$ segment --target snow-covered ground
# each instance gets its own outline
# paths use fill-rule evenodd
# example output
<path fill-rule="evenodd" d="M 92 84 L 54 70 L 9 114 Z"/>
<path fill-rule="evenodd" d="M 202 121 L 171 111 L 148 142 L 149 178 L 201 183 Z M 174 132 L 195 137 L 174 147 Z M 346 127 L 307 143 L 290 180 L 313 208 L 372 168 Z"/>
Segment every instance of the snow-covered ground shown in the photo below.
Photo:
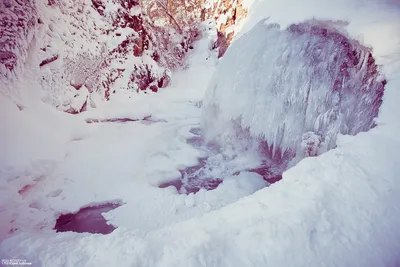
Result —
<path fill-rule="evenodd" d="M 175 72 L 174 83 L 169 89 L 156 94 L 121 93 L 108 102 L 97 108 L 75 116 L 54 111 L 49 107 L 37 103 L 20 111 L 18 107 L 5 98 L 1 98 L 4 117 L 1 121 L 8 122 L 2 133 L 2 152 L 1 220 L 1 240 L 18 233 L 58 236 L 53 229 L 57 216 L 63 213 L 75 212 L 83 207 L 107 202 L 122 203 L 121 207 L 105 215 L 110 222 L 124 231 L 130 231 L 142 236 L 151 231 L 219 209 L 266 186 L 266 182 L 257 174 L 248 173 L 227 177 L 217 189 L 209 191 L 203 189 L 195 194 L 179 194 L 174 187 L 158 188 L 160 183 L 176 179 L 182 176 L 178 170 L 198 164 L 200 159 L 211 155 L 206 147 L 190 142 L 190 138 L 196 137 L 201 115 L 201 101 L 209 79 L 215 68 L 217 61 L 215 52 L 209 50 L 215 37 L 206 35 L 204 39 L 198 43 L 196 51 L 189 56 L 192 66 L 189 71 Z M 7 241 L 2 248 L 2 258 L 10 258 L 11 254 L 7 250 Z M 129 120 L 124 122 L 112 121 L 114 119 Z M 36 264 L 40 265 L 48 263 L 40 263 L 29 257 Z M 70 231 L 67 235 L 77 236 Z M 88 235 L 80 234 L 80 238 Z"/>
<path fill-rule="evenodd" d="M 20 110 L 5 99 L 1 99 L 1 121 L 6 127 L 1 128 L 1 153 L 0 236 L 2 240 L 0 251 L 1 258 L 27 259 L 35 266 L 194 266 L 331 266 L 394 267 L 400 265 L 400 175 L 400 124 L 398 103 L 400 99 L 400 5 L 394 1 L 283 1 L 262 0 L 250 3 L 249 18 L 244 30 L 250 30 L 260 19 L 268 17 L 283 27 L 311 18 L 351 21 L 348 28 L 350 36 L 373 48 L 373 54 L 388 81 L 376 128 L 354 136 L 339 136 L 336 148 L 314 158 L 307 158 L 283 174 L 283 180 L 268 187 L 257 174 L 245 173 L 235 176 L 225 177 L 223 184 L 215 190 L 188 195 L 178 194 L 174 188 L 157 188 L 158 183 L 179 177 L 178 169 L 197 164 L 199 158 L 210 155 L 211 151 L 191 145 L 187 140 L 194 135 L 190 130 L 199 127 L 201 114 L 201 99 L 216 65 L 215 57 L 208 52 L 209 39 L 202 40 L 193 54 L 191 68 L 186 72 L 176 73 L 171 87 L 157 94 L 147 95 L 119 95 L 96 109 L 75 116 L 57 113 L 39 104 Z M 109 235 L 80 234 L 71 232 L 57 233 L 52 230 L 58 213 L 76 211 L 86 204 L 115 201 L 126 203 L 105 215 L 118 228 Z M 85 120 L 105 120 L 115 118 L 131 118 L 139 121 L 122 123 L 95 123 L 85 124 Z M 244 51 L 243 58 L 253 53 Z M 149 116 L 151 121 L 139 120 Z M 17 193 L 28 184 L 33 185 Z"/>

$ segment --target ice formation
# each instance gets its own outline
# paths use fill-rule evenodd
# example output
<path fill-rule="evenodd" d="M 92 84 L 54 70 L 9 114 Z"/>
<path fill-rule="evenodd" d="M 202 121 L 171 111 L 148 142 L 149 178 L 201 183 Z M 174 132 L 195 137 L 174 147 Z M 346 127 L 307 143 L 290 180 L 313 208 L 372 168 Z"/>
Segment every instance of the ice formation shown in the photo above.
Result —
<path fill-rule="evenodd" d="M 369 48 L 348 37 L 344 29 L 345 23 L 339 22 L 310 20 L 299 24 L 293 24 L 284 30 L 277 24 L 269 24 L 263 19 L 252 30 L 234 42 L 222 59 L 206 94 L 204 105 L 203 124 L 208 140 L 216 140 L 221 143 L 234 142 L 243 138 L 243 134 L 238 135 L 243 129 L 249 132 L 249 138 L 263 139 L 273 157 L 283 157 L 284 152 L 301 157 L 318 155 L 334 147 L 338 133 L 354 135 L 362 131 L 366 131 L 374 126 L 374 118 L 377 117 L 386 80 L 380 73 Z"/>

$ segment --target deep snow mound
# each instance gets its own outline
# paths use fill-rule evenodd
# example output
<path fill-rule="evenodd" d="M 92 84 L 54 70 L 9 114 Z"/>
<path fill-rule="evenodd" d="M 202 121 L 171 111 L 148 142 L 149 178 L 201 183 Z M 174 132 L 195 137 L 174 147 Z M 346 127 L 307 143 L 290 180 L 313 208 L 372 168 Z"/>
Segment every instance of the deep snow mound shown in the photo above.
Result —
<path fill-rule="evenodd" d="M 368 130 L 374 126 L 374 119 L 378 114 L 386 80 L 380 73 L 369 48 L 348 37 L 344 29 L 345 22 L 320 21 L 312 20 L 283 29 L 277 24 L 268 24 L 265 20 L 260 22 L 250 31 L 234 42 L 222 60 L 206 94 L 204 102 L 203 126 L 209 140 L 217 140 L 223 143 L 234 139 L 243 128 L 250 133 L 249 138 L 263 138 L 272 156 L 281 157 L 287 152 L 292 156 L 296 154 L 300 157 L 317 155 L 335 147 L 338 133 L 354 135 L 360 132 Z"/>

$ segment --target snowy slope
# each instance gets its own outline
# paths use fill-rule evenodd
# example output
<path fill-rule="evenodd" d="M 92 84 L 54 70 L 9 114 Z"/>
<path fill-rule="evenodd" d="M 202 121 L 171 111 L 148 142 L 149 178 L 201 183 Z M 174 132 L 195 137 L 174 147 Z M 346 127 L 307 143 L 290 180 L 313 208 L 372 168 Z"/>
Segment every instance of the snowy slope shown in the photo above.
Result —
<path fill-rule="evenodd" d="M 95 109 L 75 116 L 54 111 L 43 103 L 20 110 L 6 98 L 2 98 L 3 104 L 3 114 L 11 114 L 13 121 L 2 118 L 7 124 L 7 131 L 1 133 L 4 149 L 0 166 L 2 181 L 1 208 L 2 212 L 0 234 L 1 240 L 19 233 L 30 232 L 54 233 L 53 229 L 57 216 L 65 212 L 74 212 L 85 206 L 107 202 L 124 203 L 121 207 L 106 215 L 112 224 L 142 234 L 221 208 L 268 185 L 258 174 L 245 173 L 235 176 L 227 176 L 222 184 L 213 191 L 200 190 L 197 194 L 181 195 L 173 188 L 158 188 L 158 184 L 180 177 L 178 170 L 198 164 L 198 159 L 207 156 L 210 152 L 205 148 L 193 146 L 187 139 L 198 136 L 191 131 L 198 128 L 201 113 L 200 102 L 209 77 L 215 69 L 216 51 L 210 51 L 209 47 L 215 40 L 215 35 L 211 35 L 198 43 L 198 52 L 193 54 L 190 60 L 193 66 L 190 71 L 175 73 L 173 85 L 168 91 L 147 95 L 127 92 Z M 55 119 L 60 121 L 65 127 L 54 127 L 57 123 Z M 191 87 L 189 82 L 195 82 L 198 87 Z M 46 134 L 42 136 L 38 134 L 44 130 Z M 43 116 L 47 121 L 40 121 Z M 26 134 L 31 135 L 28 140 Z"/>
<path fill-rule="evenodd" d="M 63 111 L 75 114 L 94 107 L 102 101 L 107 100 L 120 91 L 131 91 L 148 90 L 155 91 L 168 85 L 171 70 L 183 68 L 185 64 L 184 55 L 196 34 L 195 25 L 180 34 L 168 26 L 162 27 L 155 27 L 137 1 L 124 1 L 116 0 L 92 1 L 48 0 L 21 1 L 7 0 L 0 3 L 1 36 L 0 63 L 0 93 L 8 97 L 21 106 L 28 106 L 32 99 L 38 99 Z"/>
<path fill-rule="evenodd" d="M 289 0 L 283 1 L 261 0 L 250 4 L 249 19 L 244 29 L 250 30 L 261 19 L 270 17 L 270 21 L 279 23 L 283 27 L 312 18 L 352 21 L 346 29 L 352 37 L 373 48 L 373 54 L 378 64 L 382 64 L 382 72 L 388 80 L 376 128 L 354 136 L 339 136 L 336 148 L 317 157 L 304 159 L 297 165 L 283 174 L 283 180 L 237 201 L 234 196 L 225 207 L 217 206 L 192 215 L 186 215 L 174 220 L 171 213 L 164 224 L 141 231 L 138 227 L 130 228 L 129 223 L 135 220 L 134 216 L 126 221 L 128 211 L 135 215 L 135 210 L 126 208 L 123 215 L 118 215 L 118 209 L 113 212 L 115 222 L 122 226 L 109 235 L 98 235 L 67 233 L 56 233 L 46 230 L 41 232 L 24 224 L 24 230 L 1 242 L 0 251 L 2 258 L 24 258 L 39 266 L 195 266 L 358 266 L 362 267 L 393 266 L 400 265 L 400 211 L 399 207 L 400 197 L 399 177 L 400 153 L 399 89 L 400 85 L 400 7 L 393 1 L 334 1 Z M 178 139 L 188 136 L 188 125 L 199 126 L 201 110 L 190 104 L 189 99 L 199 100 L 199 91 L 205 89 L 207 78 L 212 72 L 212 67 L 200 60 L 192 75 L 183 74 L 176 80 L 182 82 L 175 89 L 190 87 L 186 95 L 166 94 L 148 103 L 151 108 L 139 111 L 138 117 L 148 114 L 155 105 L 159 111 L 158 118 L 174 121 L 165 138 L 157 139 L 155 133 L 138 125 L 137 130 L 141 129 L 146 137 L 157 146 L 171 137 L 176 137 L 158 149 L 146 150 L 150 153 L 158 152 L 158 156 L 166 160 L 148 162 L 160 163 L 157 168 L 150 166 L 143 168 L 155 172 L 161 166 L 173 176 L 174 168 L 171 164 L 189 164 L 199 156 L 198 151 L 188 147 Z M 115 190 L 117 184 L 110 186 L 96 176 L 106 169 L 106 175 L 111 175 L 117 170 L 115 177 L 129 177 L 131 170 L 126 164 L 136 165 L 124 157 L 118 158 L 118 151 L 130 152 L 141 147 L 136 142 L 128 146 L 116 137 L 112 137 L 117 159 L 100 154 L 98 163 L 108 159 L 119 168 L 95 165 L 97 158 L 83 163 L 88 157 L 69 159 L 59 169 L 77 166 L 75 182 L 63 184 L 71 193 L 80 186 L 94 187 L 91 197 L 77 193 L 77 201 L 54 201 L 54 207 L 60 209 L 65 202 L 69 209 L 76 209 L 86 201 L 103 201 L 123 195 L 128 197 L 130 187 Z M 90 149 L 99 150 L 91 156 L 99 155 L 105 136 L 98 132 L 82 142 Z M 102 127 L 110 133 L 131 136 L 130 132 L 134 126 L 125 126 L 127 132 L 122 132 L 123 127 Z M 45 190 L 56 189 L 57 181 L 47 180 Z M 162 136 L 166 129 L 154 123 L 153 130 Z M 72 145 L 69 149 L 77 156 L 84 152 Z M 140 216 L 155 216 L 150 212 L 137 210 Z M 170 101 L 163 111 L 158 101 Z M 140 182 L 145 188 L 148 181 L 140 181 L 136 185 L 141 191 Z M 174 125 L 183 131 L 182 135 L 173 131 Z M 191 195 L 185 199 L 191 208 Z M 38 193 L 38 198 L 43 200 L 44 193 Z M 154 211 L 165 210 L 165 206 L 158 209 L 148 209 Z M 50 207 L 48 216 L 55 212 Z M 66 198 L 76 198 L 67 193 Z M 203 59 L 209 55 L 199 54 Z M 203 75 L 195 75 L 207 70 Z M 104 149 L 113 149 L 111 145 Z M 43 207 L 39 212 L 46 212 Z"/>

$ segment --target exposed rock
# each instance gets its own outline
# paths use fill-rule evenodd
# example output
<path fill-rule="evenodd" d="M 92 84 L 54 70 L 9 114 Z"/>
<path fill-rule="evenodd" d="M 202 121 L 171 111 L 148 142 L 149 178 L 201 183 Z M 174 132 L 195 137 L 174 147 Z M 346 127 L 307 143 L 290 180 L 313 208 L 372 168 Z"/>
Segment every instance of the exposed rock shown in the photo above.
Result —
<path fill-rule="evenodd" d="M 41 67 L 50 63 L 53 62 L 58 59 L 59 55 L 54 55 L 54 56 L 43 60 L 39 65 Z"/>
<path fill-rule="evenodd" d="M 4 65 L 6 70 L 0 67 L 0 75 L 9 79 L 17 77 L 22 73 L 22 69 L 28 54 L 28 48 L 36 30 L 36 26 L 38 21 L 38 12 L 35 1 L 31 0 L 16 1 L 12 0 L 4 0 L 0 2 L 0 9 L 3 13 L 0 13 L 0 65 Z"/>
<path fill-rule="evenodd" d="M 238 13 L 243 13 L 241 6 L 235 2 L 230 3 L 226 2 L 216 3 L 209 9 L 203 9 L 204 4 L 203 0 L 187 1 L 169 1 L 153 0 L 140 2 L 135 0 L 93 0 L 89 2 L 82 0 L 25 0 L 21 1 L 5 0 L 0 3 L 0 8 L 5 11 L 0 17 L 0 61 L 2 81 L 11 84 L 1 93 L 18 99 L 18 89 L 13 89 L 12 83 L 24 75 L 24 69 L 29 69 L 36 89 L 43 91 L 37 94 L 43 96 L 43 101 L 70 113 L 82 112 L 86 97 L 92 104 L 87 107 L 96 106 L 95 101 L 109 100 L 112 92 L 116 93 L 120 90 L 147 90 L 155 92 L 169 85 L 171 71 L 186 67 L 185 54 L 193 48 L 193 44 L 201 35 L 197 24 L 203 19 L 215 18 L 220 22 L 222 16 L 227 17 L 226 21 L 218 24 L 220 32 L 217 44 L 221 57 L 235 34 L 230 26 L 237 24 Z M 31 58 L 26 62 L 27 55 Z M 79 98 L 76 94 L 79 89 Z"/>
<path fill-rule="evenodd" d="M 213 19 L 217 22 L 218 38 L 216 42 L 215 47 L 219 48 L 219 57 L 222 57 L 235 36 L 240 30 L 241 23 L 247 16 L 247 9 L 244 4 L 244 0 L 232 0 L 234 1 L 227 0 L 217 1 L 207 0 L 203 5 L 204 7 L 201 13 L 201 20 Z"/>
<path fill-rule="evenodd" d="M 120 90 L 149 90 L 155 92 L 169 84 L 171 71 L 185 66 L 185 53 L 199 35 L 194 23 L 189 27 L 185 25 L 180 26 L 178 30 L 171 25 L 157 26 L 140 6 L 138 1 L 130 0 L 93 0 L 89 2 L 82 0 L 57 0 L 17 1 L 7 0 L 0 3 L 1 10 L 6 10 L 0 17 L 0 59 L 2 82 L 11 83 L 24 75 L 24 69 L 28 68 L 33 73 L 35 88 L 42 89 L 43 101 L 71 113 L 82 112 L 82 107 L 76 107 L 77 99 L 88 98 L 90 103 L 95 103 L 91 98 L 94 93 L 97 100 L 108 100 L 111 96 L 110 92 L 116 93 Z M 18 94 L 10 89 L 2 89 L 6 95 Z M 76 96 L 76 90 L 80 91 L 80 97 Z M 30 59 L 27 64 L 26 60 L 29 53 Z M 87 102 L 78 101 L 81 105 Z M 88 89 L 81 92 L 82 87 Z M 35 42 L 31 42 L 35 35 Z"/>

